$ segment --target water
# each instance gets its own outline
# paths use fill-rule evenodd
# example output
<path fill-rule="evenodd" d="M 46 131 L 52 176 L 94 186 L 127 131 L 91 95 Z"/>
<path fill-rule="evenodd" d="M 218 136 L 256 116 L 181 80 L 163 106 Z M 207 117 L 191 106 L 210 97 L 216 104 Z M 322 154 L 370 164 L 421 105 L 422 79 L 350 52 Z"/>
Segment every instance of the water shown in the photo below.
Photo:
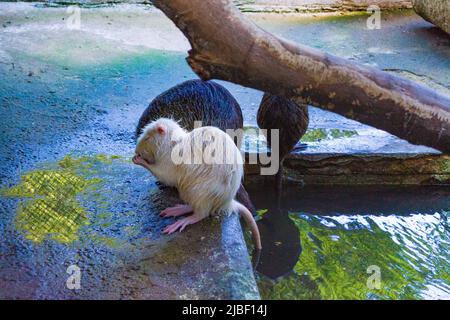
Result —
<path fill-rule="evenodd" d="M 272 299 L 450 299 L 450 245 L 450 192 L 449 188 L 383 187 L 322 187 L 310 187 L 299 190 L 294 187 L 287 187 L 278 207 L 276 197 L 250 189 L 251 195 L 259 209 L 268 209 L 259 222 L 264 247 L 258 267 L 258 284 L 263 298 Z"/>

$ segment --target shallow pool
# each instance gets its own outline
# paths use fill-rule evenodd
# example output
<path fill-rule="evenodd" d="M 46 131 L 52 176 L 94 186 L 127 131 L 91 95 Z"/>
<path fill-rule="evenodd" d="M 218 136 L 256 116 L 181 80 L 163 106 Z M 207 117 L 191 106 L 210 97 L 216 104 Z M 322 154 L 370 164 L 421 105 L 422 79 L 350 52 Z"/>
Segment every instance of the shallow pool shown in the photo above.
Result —
<path fill-rule="evenodd" d="M 450 242 L 450 190 L 441 188 L 391 187 L 322 187 L 299 188 L 289 187 L 278 202 L 275 195 L 262 194 L 255 189 L 249 190 L 262 218 L 258 223 L 262 234 L 263 248 L 258 266 L 258 283 L 262 297 L 268 299 L 423 299 L 450 298 L 450 254 L 448 250 Z"/>

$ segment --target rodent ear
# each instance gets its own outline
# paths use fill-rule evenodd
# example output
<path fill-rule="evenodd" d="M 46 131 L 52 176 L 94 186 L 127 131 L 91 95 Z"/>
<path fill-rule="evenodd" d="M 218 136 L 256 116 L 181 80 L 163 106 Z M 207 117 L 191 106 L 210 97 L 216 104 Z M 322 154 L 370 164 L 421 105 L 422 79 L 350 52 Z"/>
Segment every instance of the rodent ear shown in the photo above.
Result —
<path fill-rule="evenodd" d="M 164 125 L 160 124 L 158 124 L 156 129 L 159 134 L 161 135 L 165 135 L 166 133 L 166 129 Z"/>

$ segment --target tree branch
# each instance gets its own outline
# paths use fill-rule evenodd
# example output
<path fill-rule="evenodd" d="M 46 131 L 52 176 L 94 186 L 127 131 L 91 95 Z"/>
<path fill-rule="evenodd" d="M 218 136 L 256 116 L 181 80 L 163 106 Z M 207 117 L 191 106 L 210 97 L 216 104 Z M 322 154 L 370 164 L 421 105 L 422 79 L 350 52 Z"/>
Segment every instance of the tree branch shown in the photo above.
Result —
<path fill-rule="evenodd" d="M 204 80 L 214 78 L 229 81 L 293 99 L 299 102 L 306 103 L 331 111 L 391 133 L 412 143 L 430 146 L 446 153 L 450 153 L 450 97 L 438 93 L 431 89 L 406 79 L 303 46 L 277 37 L 257 26 L 237 10 L 230 0 L 153 0 L 154 5 L 162 10 L 186 36 L 192 47 L 187 60 L 192 69 Z"/>

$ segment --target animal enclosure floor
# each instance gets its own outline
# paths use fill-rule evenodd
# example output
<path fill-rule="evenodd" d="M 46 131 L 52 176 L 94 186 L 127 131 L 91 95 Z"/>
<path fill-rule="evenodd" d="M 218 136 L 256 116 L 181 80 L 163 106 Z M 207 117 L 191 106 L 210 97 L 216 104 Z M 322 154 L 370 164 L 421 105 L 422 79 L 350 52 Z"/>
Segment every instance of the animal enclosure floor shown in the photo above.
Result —
<path fill-rule="evenodd" d="M 196 77 L 185 62 L 188 43 L 168 19 L 149 5 L 113 5 L 91 8 L 81 7 L 79 28 L 74 27 L 73 12 L 64 7 L 30 3 L 0 3 L 0 185 L 2 192 L 0 200 L 0 298 L 258 298 L 244 252 L 230 252 L 230 247 L 242 248 L 242 239 L 226 240 L 223 224 L 211 219 L 172 237 L 161 237 L 160 230 L 169 222 L 158 218 L 159 210 L 178 201 L 168 190 L 161 190 L 150 175 L 129 162 L 134 150 L 134 130 L 141 113 L 156 95 L 178 83 Z M 449 37 L 410 11 L 383 14 L 381 30 L 366 30 L 366 15 L 315 17 L 271 15 L 249 15 L 255 22 L 281 36 L 421 81 L 447 92 L 450 84 L 449 64 L 450 60 Z M 305 139 L 311 151 L 345 152 L 350 151 L 378 152 L 405 150 L 409 152 L 434 152 L 428 148 L 413 146 L 386 133 L 311 106 L 311 127 Z M 262 92 L 223 82 L 241 104 L 247 127 L 253 127 Z M 82 270 L 81 290 L 67 290 L 67 267 L 77 265 Z M 224 280 L 217 285 L 217 274 Z"/>

